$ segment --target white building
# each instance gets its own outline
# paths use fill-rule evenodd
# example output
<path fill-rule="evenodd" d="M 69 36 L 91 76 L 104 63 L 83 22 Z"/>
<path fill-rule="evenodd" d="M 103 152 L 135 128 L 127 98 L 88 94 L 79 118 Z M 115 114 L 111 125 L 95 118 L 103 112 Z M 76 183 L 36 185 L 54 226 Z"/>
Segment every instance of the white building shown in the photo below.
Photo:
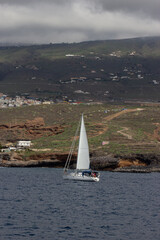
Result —
<path fill-rule="evenodd" d="M 17 147 L 30 147 L 31 145 L 31 141 L 29 140 L 21 140 L 17 142 Z"/>

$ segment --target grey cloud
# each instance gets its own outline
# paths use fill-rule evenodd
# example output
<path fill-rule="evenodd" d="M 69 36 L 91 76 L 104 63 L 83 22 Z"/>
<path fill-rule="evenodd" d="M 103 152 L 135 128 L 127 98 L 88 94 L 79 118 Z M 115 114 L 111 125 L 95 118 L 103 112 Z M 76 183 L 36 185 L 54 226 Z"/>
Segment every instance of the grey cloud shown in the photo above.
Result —
<path fill-rule="evenodd" d="M 45 4 L 56 4 L 60 5 L 69 4 L 75 1 L 71 0 L 0 0 L 0 4 L 16 5 L 27 5 L 25 6 L 30 5 L 37 4 L 37 5 L 42 3 Z"/>
<path fill-rule="evenodd" d="M 104 39 L 119 38 L 123 38 L 143 36 L 160 35 L 160 19 L 159 15 L 160 4 L 160 0 L 152 0 L 152 2 L 145 0 L 99 0 L 22 0 L 0 0 L 0 42 L 23 42 L 30 43 L 68 42 Z"/>
<path fill-rule="evenodd" d="M 147 15 L 148 17 L 155 18 L 160 18 L 160 13 L 159 15 L 160 7 L 160 1 L 158 0 L 108 0 L 0 0 L 0 5 L 3 4 L 14 5 L 29 6 L 36 5 L 37 7 L 41 4 L 59 5 L 63 6 L 65 5 L 69 7 L 78 2 L 82 4 L 88 5 L 88 6 L 91 10 L 98 11 L 107 11 L 111 12 L 120 11 L 130 13 L 134 13 L 136 12 L 143 15 Z"/>
<path fill-rule="evenodd" d="M 160 18 L 160 13 L 159 15 L 160 7 L 160 1 L 158 0 L 129 0 L 100 0 L 101 8 L 101 10 L 114 11 L 122 11 L 131 13 L 138 12 L 142 14 L 144 14 L 153 18 Z M 97 5 L 97 1 L 95 0 L 94 1 L 95 6 Z"/>

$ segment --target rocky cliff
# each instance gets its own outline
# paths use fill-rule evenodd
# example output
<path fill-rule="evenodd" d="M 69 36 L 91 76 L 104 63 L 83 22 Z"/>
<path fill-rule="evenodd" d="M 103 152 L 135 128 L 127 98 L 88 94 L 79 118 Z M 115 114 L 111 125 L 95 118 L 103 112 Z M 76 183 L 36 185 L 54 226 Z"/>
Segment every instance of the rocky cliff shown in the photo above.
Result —
<path fill-rule="evenodd" d="M 122 156 L 117 156 L 110 155 L 102 156 L 92 156 L 91 159 L 91 168 L 95 170 L 109 171 L 130 172 L 153 172 L 155 171 L 160 172 L 160 155 L 148 154 L 134 154 L 136 155 Z M 4 154 L 0 154 L 0 166 L 3 167 L 48 167 L 63 168 L 65 164 L 67 157 L 68 154 L 66 153 L 57 154 L 53 153 L 49 153 L 37 154 L 35 153 L 32 155 L 24 158 L 21 154 L 18 154 L 14 152 L 13 152 L 9 154 L 2 153 Z M 73 155 L 70 166 L 72 167 L 70 168 L 75 168 L 76 162 L 76 155 Z"/>
<path fill-rule="evenodd" d="M 6 135 L 12 142 L 22 138 L 23 139 L 34 139 L 38 138 L 42 136 L 50 136 L 58 134 L 63 132 L 65 128 L 60 125 L 46 126 L 43 118 L 41 117 L 39 117 L 32 120 L 26 120 L 26 122 L 18 124 L 1 124 L 0 126 L 0 130 L 1 138 L 4 139 Z"/>

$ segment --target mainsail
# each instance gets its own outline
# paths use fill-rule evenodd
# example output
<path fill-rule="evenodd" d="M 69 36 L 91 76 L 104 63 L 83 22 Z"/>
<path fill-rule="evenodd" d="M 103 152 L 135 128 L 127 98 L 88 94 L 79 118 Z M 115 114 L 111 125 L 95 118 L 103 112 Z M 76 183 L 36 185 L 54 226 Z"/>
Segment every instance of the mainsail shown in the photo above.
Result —
<path fill-rule="evenodd" d="M 86 131 L 84 123 L 83 115 L 82 114 L 81 123 L 80 135 L 79 142 L 78 153 L 78 157 L 77 162 L 76 169 L 89 169 L 90 167 L 89 150 L 88 142 L 87 137 Z"/>

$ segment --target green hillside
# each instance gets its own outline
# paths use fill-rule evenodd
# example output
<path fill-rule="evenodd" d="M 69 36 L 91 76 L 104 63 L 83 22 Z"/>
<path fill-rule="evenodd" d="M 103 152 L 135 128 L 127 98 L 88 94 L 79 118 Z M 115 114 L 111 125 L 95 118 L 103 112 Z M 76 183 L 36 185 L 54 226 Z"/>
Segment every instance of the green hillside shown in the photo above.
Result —
<path fill-rule="evenodd" d="M 115 51 L 122 51 L 121 56 L 128 56 L 131 52 L 136 51 L 135 55 L 143 57 L 160 57 L 160 37 L 149 37 L 147 38 L 139 38 L 119 40 L 94 41 L 78 43 L 64 44 L 66 43 L 58 44 L 40 45 L 28 46 L 4 47 L 0 47 L 0 62 L 3 63 L 7 62 L 12 63 L 24 61 L 30 61 L 41 59 L 47 59 L 52 60 L 65 58 L 66 53 L 67 54 L 82 55 L 89 56 L 93 54 L 104 55 L 108 55 Z"/>
<path fill-rule="evenodd" d="M 104 155 L 110 153 L 114 154 L 151 153 L 155 153 L 159 154 L 160 128 L 159 118 L 160 114 L 160 105 L 142 105 L 123 105 L 103 104 L 99 105 L 97 104 L 91 105 L 81 104 L 77 105 L 65 104 L 55 104 L 47 106 L 45 105 L 5 109 L 0 109 L 0 143 L 2 144 L 10 142 L 16 143 L 17 139 L 31 139 L 33 143 L 32 148 L 41 151 L 47 149 L 47 151 L 64 153 L 69 151 L 81 114 L 83 111 L 85 119 L 91 153 L 95 152 L 95 153 Z M 51 128 L 51 126 L 63 126 L 63 132 L 55 135 L 53 134 L 47 136 L 45 132 L 42 134 L 34 136 L 30 130 L 27 136 L 26 132 L 28 127 L 22 128 L 22 126 L 27 120 L 31 120 L 42 117 L 46 127 Z M 40 128 L 35 125 L 35 129 L 40 133 Z M 9 124 L 7 129 L 4 124 Z"/>
<path fill-rule="evenodd" d="M 27 95 L 31 97 L 44 98 L 50 98 L 54 100 L 63 100 L 63 96 L 67 96 L 67 99 L 78 101 L 115 101 L 134 100 L 159 101 L 160 82 L 160 37 L 155 37 L 151 38 L 140 38 L 121 40 L 98 41 L 66 44 L 55 44 L 27 46 L 0 47 L 0 92 L 13 96 L 18 95 Z"/>

